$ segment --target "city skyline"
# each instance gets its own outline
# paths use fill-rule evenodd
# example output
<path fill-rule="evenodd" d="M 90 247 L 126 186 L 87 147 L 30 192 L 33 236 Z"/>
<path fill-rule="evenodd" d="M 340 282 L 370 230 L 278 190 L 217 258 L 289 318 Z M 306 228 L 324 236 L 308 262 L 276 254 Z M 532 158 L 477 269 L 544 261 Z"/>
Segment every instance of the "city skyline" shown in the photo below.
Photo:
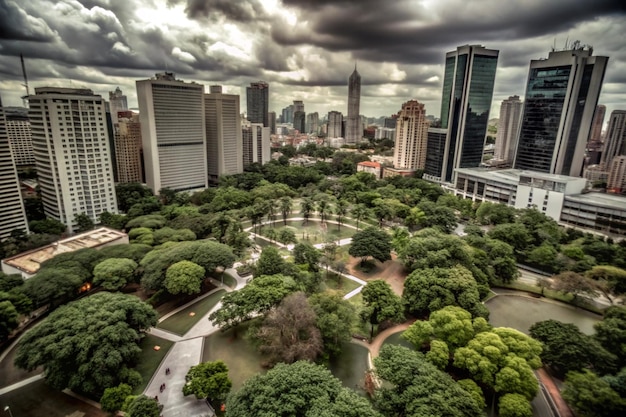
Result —
<path fill-rule="evenodd" d="M 559 49 L 576 40 L 594 46 L 594 55 L 604 55 L 610 58 L 599 104 L 607 105 L 607 113 L 626 106 L 626 50 L 620 31 L 626 25 L 626 8 L 613 1 L 562 0 L 549 2 L 506 2 L 485 0 L 479 5 L 456 0 L 438 1 L 398 1 L 391 4 L 369 0 L 312 1 L 300 0 L 247 0 L 235 3 L 222 0 L 74 0 L 17 2 L 12 0 L 0 0 L 0 89 L 6 106 L 19 106 L 24 92 L 19 53 L 24 53 L 31 89 L 44 86 L 85 87 L 103 95 L 119 86 L 128 97 L 129 108 L 137 108 L 135 81 L 165 70 L 176 73 L 178 79 L 209 85 L 222 84 L 225 92 L 245 97 L 245 88 L 252 82 L 263 80 L 270 84 L 270 110 L 278 112 L 295 100 L 303 100 L 309 112 L 328 113 L 331 109 L 347 113 L 347 80 L 356 60 L 362 77 L 361 114 L 376 117 L 397 113 L 405 100 L 416 99 L 425 104 L 428 114 L 439 116 L 445 53 L 461 45 L 478 44 L 501 51 L 490 118 L 497 117 L 500 102 L 512 94 L 524 98 L 530 60 L 546 58 L 552 47 Z"/>

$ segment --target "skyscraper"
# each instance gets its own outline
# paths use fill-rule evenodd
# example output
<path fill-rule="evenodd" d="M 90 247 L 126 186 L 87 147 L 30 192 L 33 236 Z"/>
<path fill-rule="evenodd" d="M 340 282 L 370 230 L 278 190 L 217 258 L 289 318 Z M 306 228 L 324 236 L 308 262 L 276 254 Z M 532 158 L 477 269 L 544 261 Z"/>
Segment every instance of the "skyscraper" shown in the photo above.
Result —
<path fill-rule="evenodd" d="M 454 169 L 461 168 L 478 167 L 481 162 L 491 103 L 497 63 L 499 51 L 488 49 L 478 45 L 467 45 L 458 47 L 456 51 L 446 53 L 441 113 L 441 127 L 448 130 L 442 164 L 441 182 L 455 182 L 456 176 Z"/>
<path fill-rule="evenodd" d="M 128 110 L 127 96 L 123 94 L 123 93 L 118 86 L 113 92 L 109 92 L 109 99 L 110 111 L 113 125 L 117 124 L 117 115 L 119 111 L 123 111 Z"/>
<path fill-rule="evenodd" d="M 249 87 L 246 88 L 247 108 L 247 120 L 253 123 L 262 123 L 266 128 L 270 126 L 268 117 L 269 109 L 269 83 L 262 81 L 261 81 L 251 83 Z"/>
<path fill-rule="evenodd" d="M 206 134 L 204 107 L 204 85 L 176 80 L 174 73 L 159 73 L 153 79 L 136 81 L 140 115 L 140 119 L 144 158 L 146 183 L 157 194 L 161 188 L 168 188 L 177 191 L 204 188 L 208 187 L 207 174 Z"/>
<path fill-rule="evenodd" d="M 607 191 L 614 193 L 626 193 L 626 155 L 621 155 L 613 158 L 608 168 Z"/>
<path fill-rule="evenodd" d="M 622 155 L 626 155 L 626 110 L 614 110 L 610 116 L 609 122 L 605 139 L 605 145 L 604 152 L 602 153 L 601 164 L 606 170 L 611 165 L 611 161 L 617 156 Z"/>
<path fill-rule="evenodd" d="M 348 81 L 348 104 L 346 130 L 346 144 L 354 144 L 362 139 L 363 133 L 360 117 L 360 101 L 361 77 L 358 72 L 355 63 L 355 68 Z"/>
<path fill-rule="evenodd" d="M 427 152 L 425 161 L 423 178 L 429 180 L 437 182 L 440 181 L 441 172 L 442 172 L 443 157 L 445 149 L 447 129 L 445 129 L 430 127 L 427 134 Z"/>
<path fill-rule="evenodd" d="M 319 116 L 318 112 L 312 112 L 314 113 L 309 113 L 306 118 L 306 133 L 318 133 L 319 127 Z"/>
<path fill-rule="evenodd" d="M 409 169 L 415 170 L 424 168 L 426 157 L 428 130 L 429 124 L 425 117 L 426 115 L 424 105 L 415 100 L 411 100 L 402 105 L 402 109 L 398 114 L 396 130 L 394 154 L 394 168 Z"/>
<path fill-rule="evenodd" d="M 239 95 L 222 94 L 222 86 L 214 85 L 210 87 L 210 94 L 204 94 L 206 126 L 206 153 L 208 157 L 208 166 L 209 182 L 217 185 L 220 175 L 231 175 L 243 172 L 243 152 L 242 129 L 240 114 L 240 100 Z"/>
<path fill-rule="evenodd" d="M 6 122 L 6 128 L 13 157 L 16 166 L 26 166 L 35 164 L 32 142 L 32 134 L 30 122 L 28 115 L 28 109 L 19 107 L 6 107 L 4 110 Z"/>
<path fill-rule="evenodd" d="M 87 89 L 44 87 L 35 89 L 35 95 L 29 96 L 32 140 L 44 211 L 47 216 L 66 224 L 70 233 L 76 232 L 76 215 L 85 213 L 94 223 L 99 223 L 99 216 L 104 211 L 117 214 L 117 209 L 110 147 L 106 123 L 105 102 L 102 97 Z"/>
<path fill-rule="evenodd" d="M 270 134 L 276 134 L 276 112 L 272 112 L 274 111 L 268 113 L 268 119 L 270 131 Z"/>
<path fill-rule="evenodd" d="M 306 114 L 304 110 L 304 105 L 303 101 L 299 100 L 293 100 L 293 125 L 294 129 L 296 129 L 301 133 L 305 133 L 306 127 Z"/>
<path fill-rule="evenodd" d="M 592 125 L 591 132 L 589 138 L 589 142 L 602 142 L 602 129 L 606 112 L 606 106 L 602 105 L 598 105 L 595 110 Z"/>
<path fill-rule="evenodd" d="M 16 169 L 8 139 L 3 107 L 0 98 L 0 241 L 10 236 L 13 230 L 20 230 L 28 233 L 28 228 Z"/>
<path fill-rule="evenodd" d="M 243 166 L 244 168 L 254 163 L 258 163 L 262 165 L 270 161 L 270 137 L 269 128 L 265 127 L 261 124 L 249 123 L 243 126 L 242 130 L 243 152 Z"/>
<path fill-rule="evenodd" d="M 550 52 L 547 59 L 531 60 L 525 99 L 525 103 L 514 168 L 572 176 L 581 176 L 585 151 L 606 67 L 608 57 L 592 56 L 592 49 L 581 46 L 576 42 L 571 50 L 557 51 Z"/>
<path fill-rule="evenodd" d="M 144 182 L 142 173 L 141 154 L 142 141 L 141 130 L 141 126 L 139 122 L 139 115 L 134 114 L 130 111 L 118 112 L 118 121 L 114 139 L 117 170 L 118 182 L 123 183 Z"/>
<path fill-rule="evenodd" d="M 342 137 L 342 127 L 343 117 L 341 112 L 335 111 L 331 111 L 328 113 L 327 138 L 335 138 Z"/>
<path fill-rule="evenodd" d="M 282 123 L 293 123 L 294 107 L 294 105 L 290 105 L 282 109 Z"/>
<path fill-rule="evenodd" d="M 501 106 L 495 145 L 494 156 L 495 160 L 509 161 L 511 164 L 514 159 L 523 107 L 523 103 L 520 100 L 519 95 L 511 96 L 507 99 L 502 101 Z"/>

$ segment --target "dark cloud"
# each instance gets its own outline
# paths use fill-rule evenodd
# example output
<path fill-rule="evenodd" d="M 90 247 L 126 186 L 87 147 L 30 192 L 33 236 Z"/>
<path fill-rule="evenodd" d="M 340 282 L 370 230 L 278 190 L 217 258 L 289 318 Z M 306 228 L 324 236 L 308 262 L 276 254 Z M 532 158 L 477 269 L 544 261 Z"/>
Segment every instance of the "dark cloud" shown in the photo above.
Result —
<path fill-rule="evenodd" d="M 21 40 L 39 42 L 48 42 L 53 39 L 54 34 L 43 19 L 33 17 L 29 15 L 14 2 L 5 0 L 0 0 L 0 39 L 6 39 Z"/>
<path fill-rule="evenodd" d="M 190 18 L 224 16 L 226 19 L 245 23 L 260 19 L 265 16 L 265 12 L 263 6 L 256 0 L 188 0 L 186 11 Z"/>

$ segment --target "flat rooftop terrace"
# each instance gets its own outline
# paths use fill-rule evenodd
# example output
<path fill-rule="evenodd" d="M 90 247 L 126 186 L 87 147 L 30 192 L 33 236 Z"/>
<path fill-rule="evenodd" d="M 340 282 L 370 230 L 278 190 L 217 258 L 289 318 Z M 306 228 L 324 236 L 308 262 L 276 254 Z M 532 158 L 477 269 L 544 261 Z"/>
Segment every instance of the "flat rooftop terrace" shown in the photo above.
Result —
<path fill-rule="evenodd" d="M 20 270 L 30 275 L 34 275 L 39 269 L 42 263 L 60 254 L 74 251 L 85 248 L 95 248 L 112 242 L 116 240 L 126 238 L 126 234 L 116 230 L 103 227 L 63 239 L 46 246 L 16 255 L 10 258 L 4 259 L 2 262 Z"/>

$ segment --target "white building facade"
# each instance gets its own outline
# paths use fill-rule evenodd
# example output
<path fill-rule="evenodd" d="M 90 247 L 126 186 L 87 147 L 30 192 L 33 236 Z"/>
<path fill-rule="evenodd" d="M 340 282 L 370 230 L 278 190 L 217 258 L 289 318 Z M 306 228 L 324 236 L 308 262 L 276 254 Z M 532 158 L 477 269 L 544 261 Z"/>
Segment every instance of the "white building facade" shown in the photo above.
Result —
<path fill-rule="evenodd" d="M 507 99 L 502 101 L 500 109 L 500 113 L 496 137 L 494 155 L 494 159 L 507 162 L 511 164 L 515 157 L 515 153 L 523 108 L 523 104 L 518 95 L 511 96 Z"/>
<path fill-rule="evenodd" d="M 429 123 L 426 119 L 426 115 L 424 105 L 415 100 L 411 100 L 402 105 L 402 109 L 398 114 L 396 129 L 396 135 L 394 153 L 394 167 L 401 169 L 423 169 L 425 165 L 427 148 L 427 144 Z"/>

